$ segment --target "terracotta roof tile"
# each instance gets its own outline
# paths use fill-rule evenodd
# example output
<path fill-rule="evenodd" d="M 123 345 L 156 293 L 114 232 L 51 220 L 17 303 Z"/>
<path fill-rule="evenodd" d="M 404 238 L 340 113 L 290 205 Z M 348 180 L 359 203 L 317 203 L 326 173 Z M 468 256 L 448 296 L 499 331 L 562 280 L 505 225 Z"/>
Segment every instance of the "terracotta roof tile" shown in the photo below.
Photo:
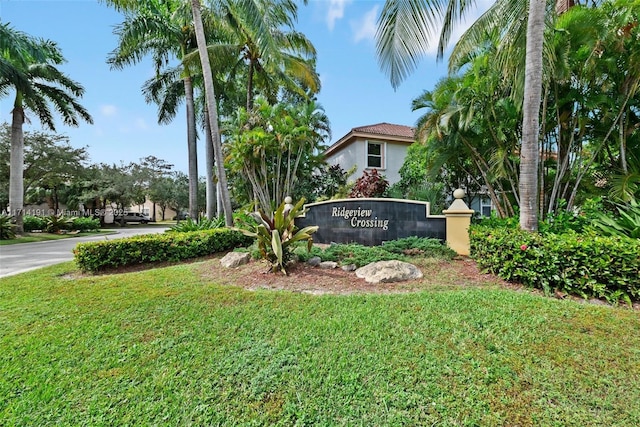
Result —
<path fill-rule="evenodd" d="M 391 136 L 399 136 L 401 137 L 414 138 L 415 128 L 403 125 L 392 124 L 383 122 L 377 124 L 358 127 L 352 129 L 353 132 L 358 132 L 375 134 Z"/>

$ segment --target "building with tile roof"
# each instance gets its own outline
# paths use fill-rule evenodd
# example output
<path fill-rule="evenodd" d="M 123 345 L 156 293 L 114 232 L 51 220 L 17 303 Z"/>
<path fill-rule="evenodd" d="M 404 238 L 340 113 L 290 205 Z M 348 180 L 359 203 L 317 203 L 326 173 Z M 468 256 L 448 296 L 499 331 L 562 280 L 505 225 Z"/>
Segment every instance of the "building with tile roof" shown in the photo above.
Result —
<path fill-rule="evenodd" d="M 391 185 L 400 180 L 399 170 L 403 164 L 408 148 L 414 141 L 415 128 L 408 126 L 388 123 L 384 123 L 356 127 L 329 147 L 324 153 L 327 163 L 331 165 L 338 165 L 345 170 L 350 170 L 355 164 L 358 168 L 351 178 L 355 180 L 362 175 L 364 170 L 377 169 L 380 174 L 384 175 Z"/>

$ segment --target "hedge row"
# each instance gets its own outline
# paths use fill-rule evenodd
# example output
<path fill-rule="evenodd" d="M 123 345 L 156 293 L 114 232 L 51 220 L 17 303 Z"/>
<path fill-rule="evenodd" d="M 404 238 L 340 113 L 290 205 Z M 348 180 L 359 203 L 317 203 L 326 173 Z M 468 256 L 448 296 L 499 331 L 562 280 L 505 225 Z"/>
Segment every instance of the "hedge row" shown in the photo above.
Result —
<path fill-rule="evenodd" d="M 252 242 L 251 238 L 244 236 L 240 232 L 222 228 L 192 232 L 182 233 L 148 234 L 119 239 L 82 243 L 78 244 L 74 250 L 75 262 L 82 271 L 89 272 L 96 272 L 123 266 L 164 261 L 178 261 L 212 254 L 248 245 Z"/>
<path fill-rule="evenodd" d="M 633 300 L 640 301 L 640 240 L 628 238 L 606 237 L 574 233 L 542 235 L 508 228 L 492 228 L 473 225 L 470 229 L 471 255 L 481 267 L 507 280 L 542 289 L 547 293 L 557 290 L 586 298 L 605 298 L 613 304 L 623 300 L 629 303 Z"/>

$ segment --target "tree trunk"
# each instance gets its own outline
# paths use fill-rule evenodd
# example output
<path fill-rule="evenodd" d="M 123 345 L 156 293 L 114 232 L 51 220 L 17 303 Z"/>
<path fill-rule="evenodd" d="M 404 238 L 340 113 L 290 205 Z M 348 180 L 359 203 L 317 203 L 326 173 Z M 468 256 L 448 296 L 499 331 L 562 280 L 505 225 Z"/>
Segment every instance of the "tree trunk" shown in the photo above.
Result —
<path fill-rule="evenodd" d="M 228 227 L 233 226 L 233 218 L 230 197 L 228 187 L 220 138 L 216 100 L 212 74 L 208 55 L 206 42 L 200 9 L 200 0 L 191 0 L 194 23 L 196 34 L 198 49 L 201 61 L 204 81 L 205 85 L 205 95 L 209 112 L 208 116 L 214 148 L 215 160 L 225 216 L 225 223 Z"/>
<path fill-rule="evenodd" d="M 538 231 L 538 176 L 539 154 L 539 117 L 542 87 L 542 69 L 543 65 L 542 56 L 543 40 L 545 25 L 545 0 L 530 0 L 527 30 L 523 114 L 523 133 L 520 154 L 520 228 L 529 231 Z"/>
<path fill-rule="evenodd" d="M 204 112 L 205 110 L 205 145 L 206 167 L 206 216 L 209 221 L 216 216 L 216 194 L 214 168 L 215 164 L 214 159 L 214 152 L 213 143 L 208 115 L 208 109 L 205 104 Z"/>
<path fill-rule="evenodd" d="M 247 87 L 247 91 L 246 108 L 247 112 L 251 112 L 253 108 L 253 81 L 254 69 L 253 62 L 250 58 L 248 68 Z"/>
<path fill-rule="evenodd" d="M 198 220 L 198 204 L 197 200 L 198 188 L 197 144 L 196 141 L 196 126 L 194 102 L 194 95 L 192 79 L 188 76 L 183 79 L 185 90 L 187 122 L 188 164 L 189 194 L 189 215 L 194 220 Z"/>
<path fill-rule="evenodd" d="M 17 93 L 12 114 L 11 137 L 10 168 L 9 199 L 9 215 L 13 216 L 16 225 L 15 232 L 19 235 L 23 234 L 24 186 L 23 176 L 24 160 L 24 138 L 23 134 L 24 112 L 22 107 L 21 94 Z"/>

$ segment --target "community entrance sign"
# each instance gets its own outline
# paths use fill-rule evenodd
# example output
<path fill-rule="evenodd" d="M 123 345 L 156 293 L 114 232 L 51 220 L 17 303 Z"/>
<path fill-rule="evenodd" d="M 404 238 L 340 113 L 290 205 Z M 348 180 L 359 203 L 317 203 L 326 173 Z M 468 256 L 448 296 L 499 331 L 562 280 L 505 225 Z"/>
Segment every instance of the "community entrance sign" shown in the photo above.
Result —
<path fill-rule="evenodd" d="M 344 199 L 324 201 L 305 205 L 308 210 L 306 214 L 296 219 L 296 225 L 300 228 L 310 225 L 316 225 L 320 228 L 312 236 L 315 243 L 358 243 L 369 246 L 379 245 L 383 242 L 412 236 L 436 238 L 442 240 L 446 240 L 446 219 L 444 215 L 430 215 L 429 202 L 395 199 L 365 198 Z"/>

